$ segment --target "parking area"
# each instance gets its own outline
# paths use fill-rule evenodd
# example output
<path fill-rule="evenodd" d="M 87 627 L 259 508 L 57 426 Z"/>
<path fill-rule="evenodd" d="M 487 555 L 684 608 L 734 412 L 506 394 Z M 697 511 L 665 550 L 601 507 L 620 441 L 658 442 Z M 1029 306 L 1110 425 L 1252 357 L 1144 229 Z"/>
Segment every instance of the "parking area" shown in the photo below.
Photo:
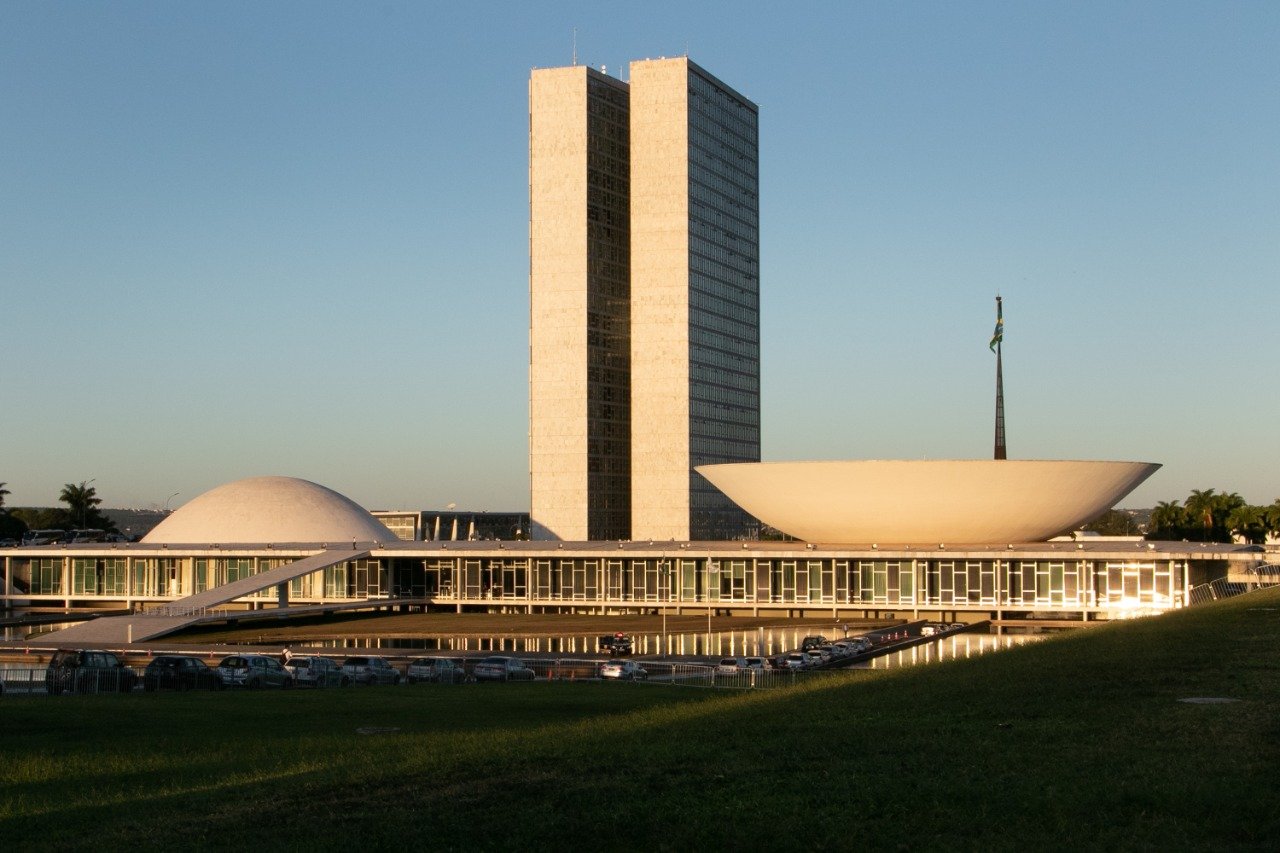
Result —
<path fill-rule="evenodd" d="M 848 668 L 878 655 L 980 626 L 920 622 L 831 639 L 821 634 L 805 636 L 798 648 L 773 656 L 736 656 L 694 660 L 632 655 L 631 639 L 620 633 L 600 637 L 598 657 L 529 656 L 512 654 L 430 655 L 409 659 L 372 655 L 272 654 L 245 651 L 220 656 L 174 653 L 156 654 L 143 666 L 126 664 L 123 654 L 104 649 L 64 649 L 53 652 L 46 666 L 5 665 L 0 671 L 0 696 L 64 695 L 198 690 L 337 689 L 534 682 L 548 683 L 582 681 L 619 682 L 740 689 L 784 687 L 815 674 Z"/>

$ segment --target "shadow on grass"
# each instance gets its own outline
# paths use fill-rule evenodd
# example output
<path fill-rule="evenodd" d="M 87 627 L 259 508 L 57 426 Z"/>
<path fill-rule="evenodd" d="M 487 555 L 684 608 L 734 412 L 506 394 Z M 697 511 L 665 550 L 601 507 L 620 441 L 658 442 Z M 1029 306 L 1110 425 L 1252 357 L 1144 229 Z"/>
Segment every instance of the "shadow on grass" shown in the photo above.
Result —
<path fill-rule="evenodd" d="M 176 838 L 201 847 L 399 848 L 411 843 L 443 848 L 586 847 L 597 849 L 864 847 L 904 846 L 1273 849 L 1277 846 L 1276 736 L 1280 670 L 1272 661 L 1280 632 L 1279 591 L 1151 619 L 1096 628 L 974 659 L 811 681 L 793 689 L 733 694 L 646 685 L 555 684 L 163 697 L 87 697 L 77 703 L 26 702 L 18 725 L 35 725 L 40 706 L 55 720 L 53 736 L 31 732 L 9 752 L 22 772 L 4 771 L 0 835 L 23 847 L 163 847 Z M 1231 696 L 1237 704 L 1194 706 L 1176 700 L 1193 695 Z M 400 731 L 361 738 L 358 726 L 398 727 Z M 40 755 L 56 756 L 44 777 L 35 772 Z"/>

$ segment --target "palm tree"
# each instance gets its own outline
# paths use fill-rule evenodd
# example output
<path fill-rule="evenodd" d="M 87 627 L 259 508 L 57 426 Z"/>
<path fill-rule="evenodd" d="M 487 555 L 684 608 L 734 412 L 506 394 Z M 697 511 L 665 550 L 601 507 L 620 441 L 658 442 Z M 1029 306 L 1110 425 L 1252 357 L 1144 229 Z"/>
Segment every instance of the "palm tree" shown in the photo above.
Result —
<path fill-rule="evenodd" d="M 1231 533 L 1240 537 L 1250 544 L 1263 544 L 1266 539 L 1269 520 L 1266 509 L 1261 507 L 1243 505 L 1233 509 L 1227 518 L 1226 523 Z"/>
<path fill-rule="evenodd" d="M 68 513 L 73 523 L 78 518 L 82 527 L 90 511 L 101 503 L 101 499 L 96 497 L 96 489 L 88 485 L 89 481 L 83 481 L 79 484 L 65 484 L 58 499 L 68 505 Z"/>
<path fill-rule="evenodd" d="M 1179 539 L 1183 538 L 1183 532 L 1186 526 L 1186 512 L 1178 500 L 1172 501 L 1162 501 L 1153 509 L 1150 520 L 1151 528 L 1151 534 L 1163 534 L 1166 538 Z"/>
<path fill-rule="evenodd" d="M 1280 537 L 1280 498 L 1277 498 L 1270 506 L 1265 508 L 1268 530 L 1269 534 Z"/>
<path fill-rule="evenodd" d="M 1207 540 L 1214 526 L 1214 512 L 1217 494 L 1213 488 L 1204 490 L 1192 490 L 1191 494 L 1187 499 L 1185 507 L 1189 527 L 1200 526 L 1203 531 L 1203 538 Z"/>

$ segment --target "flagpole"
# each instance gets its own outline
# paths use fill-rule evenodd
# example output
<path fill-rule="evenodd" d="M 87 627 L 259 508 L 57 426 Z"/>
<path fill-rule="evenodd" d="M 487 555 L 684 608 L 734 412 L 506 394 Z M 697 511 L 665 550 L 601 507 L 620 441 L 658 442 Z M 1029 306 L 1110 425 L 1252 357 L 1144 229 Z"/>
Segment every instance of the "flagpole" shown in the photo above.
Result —
<path fill-rule="evenodd" d="M 1001 296 L 996 296 L 997 312 L 997 323 L 993 341 L 997 358 L 996 367 L 996 399 L 994 460 L 1007 460 L 1007 452 L 1005 428 L 1002 370 L 1002 342 L 1003 334 L 1002 301 Z"/>

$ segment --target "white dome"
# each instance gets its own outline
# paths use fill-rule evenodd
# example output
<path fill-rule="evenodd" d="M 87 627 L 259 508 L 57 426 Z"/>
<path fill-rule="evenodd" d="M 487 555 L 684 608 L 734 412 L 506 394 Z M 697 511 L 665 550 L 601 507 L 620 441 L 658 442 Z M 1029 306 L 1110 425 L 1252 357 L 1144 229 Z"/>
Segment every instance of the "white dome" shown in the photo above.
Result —
<path fill-rule="evenodd" d="M 396 536 L 359 505 L 342 495 L 316 483 L 289 477 L 268 476 L 239 480 L 219 486 L 197 497 L 170 515 L 140 541 L 146 543 L 182 544 L 319 543 L 394 541 Z"/>

